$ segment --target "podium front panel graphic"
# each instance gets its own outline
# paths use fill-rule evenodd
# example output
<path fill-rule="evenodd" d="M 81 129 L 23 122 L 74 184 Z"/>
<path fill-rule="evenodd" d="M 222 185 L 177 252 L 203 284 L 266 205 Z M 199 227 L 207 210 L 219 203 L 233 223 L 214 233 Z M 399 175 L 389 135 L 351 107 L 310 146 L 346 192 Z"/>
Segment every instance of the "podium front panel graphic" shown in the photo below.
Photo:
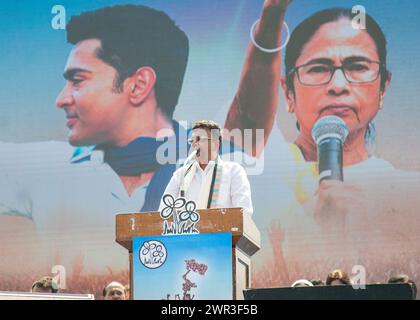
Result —
<path fill-rule="evenodd" d="M 135 300 L 161 299 L 170 300 L 204 300 L 209 299 L 228 300 L 232 299 L 232 233 L 211 233 L 207 234 L 162 236 L 133 237 L 133 291 Z"/>

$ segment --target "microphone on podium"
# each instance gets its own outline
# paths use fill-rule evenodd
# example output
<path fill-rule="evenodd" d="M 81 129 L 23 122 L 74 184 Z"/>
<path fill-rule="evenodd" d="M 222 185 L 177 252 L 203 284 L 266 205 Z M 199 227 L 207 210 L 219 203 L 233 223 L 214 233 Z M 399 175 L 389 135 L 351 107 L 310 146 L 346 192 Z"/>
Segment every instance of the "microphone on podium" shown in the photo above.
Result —
<path fill-rule="evenodd" d="M 348 135 L 349 131 L 347 126 L 341 118 L 336 116 L 323 116 L 315 124 L 312 130 L 312 136 L 317 145 L 319 178 L 319 182 L 325 179 L 330 180 L 336 180 L 343 181 L 343 145 Z"/>
<path fill-rule="evenodd" d="M 185 166 L 192 163 L 193 160 L 195 160 L 195 157 L 199 151 L 199 147 L 197 146 L 195 147 L 193 147 L 190 154 L 186 159 L 183 164 L 183 166 Z M 180 196 L 183 197 L 185 197 L 185 190 L 182 189 L 183 181 L 181 184 Z M 193 166 L 191 165 L 186 171 L 183 177 L 185 178 L 186 175 L 191 168 Z"/>
<path fill-rule="evenodd" d="M 191 162 L 195 157 L 197 154 L 199 150 L 199 147 L 194 147 L 191 152 L 189 156 L 188 156 L 184 162 L 184 166 Z"/>

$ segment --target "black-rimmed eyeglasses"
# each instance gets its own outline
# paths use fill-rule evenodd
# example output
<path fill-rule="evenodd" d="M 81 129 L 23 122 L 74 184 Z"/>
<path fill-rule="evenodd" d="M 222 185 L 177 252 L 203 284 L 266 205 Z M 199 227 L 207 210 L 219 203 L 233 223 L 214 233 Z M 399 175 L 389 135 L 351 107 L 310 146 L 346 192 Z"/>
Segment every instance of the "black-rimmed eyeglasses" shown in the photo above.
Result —
<path fill-rule="evenodd" d="M 188 141 L 189 144 L 192 144 L 196 142 L 208 140 L 213 140 L 215 139 L 204 137 L 197 136 L 195 137 L 189 138 Z"/>
<path fill-rule="evenodd" d="M 375 81 L 378 77 L 384 65 L 383 63 L 375 61 L 359 61 L 353 62 L 345 62 L 340 66 L 335 66 L 330 64 L 314 63 L 310 63 L 295 67 L 289 71 L 289 75 L 296 73 L 299 81 L 302 85 L 311 86 L 323 85 L 329 83 L 337 70 L 341 70 L 343 73 L 347 81 L 351 83 L 367 83 Z"/>

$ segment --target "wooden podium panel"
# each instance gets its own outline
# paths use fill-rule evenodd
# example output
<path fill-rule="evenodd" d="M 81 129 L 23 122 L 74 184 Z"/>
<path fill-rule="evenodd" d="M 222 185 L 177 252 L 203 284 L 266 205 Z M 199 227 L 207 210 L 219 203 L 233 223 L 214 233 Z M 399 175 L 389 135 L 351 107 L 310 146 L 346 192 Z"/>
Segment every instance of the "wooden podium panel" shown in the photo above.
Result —
<path fill-rule="evenodd" d="M 260 249 L 260 234 L 255 224 L 250 216 L 243 212 L 241 208 L 226 208 L 224 209 L 216 209 L 196 210 L 200 215 L 200 219 L 197 223 L 196 227 L 200 233 L 207 233 L 228 232 L 232 233 L 232 260 L 233 291 L 232 295 L 234 299 L 244 299 L 243 290 L 249 288 L 250 284 L 251 268 L 251 256 Z M 129 252 L 130 266 L 130 283 L 131 297 L 133 297 L 133 269 L 132 238 L 139 236 L 160 236 L 163 232 L 163 220 L 158 212 L 144 212 L 140 213 L 129 213 L 117 214 L 116 219 L 116 242 L 126 248 Z"/>

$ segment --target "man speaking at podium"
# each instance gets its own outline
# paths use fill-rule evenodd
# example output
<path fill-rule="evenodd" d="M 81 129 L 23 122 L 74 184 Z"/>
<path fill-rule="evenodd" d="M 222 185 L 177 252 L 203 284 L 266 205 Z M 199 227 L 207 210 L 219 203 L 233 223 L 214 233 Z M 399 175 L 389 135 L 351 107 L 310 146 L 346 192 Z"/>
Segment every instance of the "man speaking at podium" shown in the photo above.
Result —
<path fill-rule="evenodd" d="M 175 171 L 164 193 L 169 194 L 176 198 L 183 197 L 188 201 L 193 200 L 197 205 L 197 209 L 216 208 L 224 208 L 241 207 L 247 213 L 251 215 L 253 212 L 250 184 L 246 173 L 244 169 L 240 164 L 230 161 L 222 161 L 219 155 L 222 139 L 220 126 L 215 122 L 208 120 L 196 121 L 192 128 L 191 138 L 187 141 L 191 144 L 191 153 L 182 167 Z M 163 206 L 163 202 L 161 201 L 160 210 Z"/>

